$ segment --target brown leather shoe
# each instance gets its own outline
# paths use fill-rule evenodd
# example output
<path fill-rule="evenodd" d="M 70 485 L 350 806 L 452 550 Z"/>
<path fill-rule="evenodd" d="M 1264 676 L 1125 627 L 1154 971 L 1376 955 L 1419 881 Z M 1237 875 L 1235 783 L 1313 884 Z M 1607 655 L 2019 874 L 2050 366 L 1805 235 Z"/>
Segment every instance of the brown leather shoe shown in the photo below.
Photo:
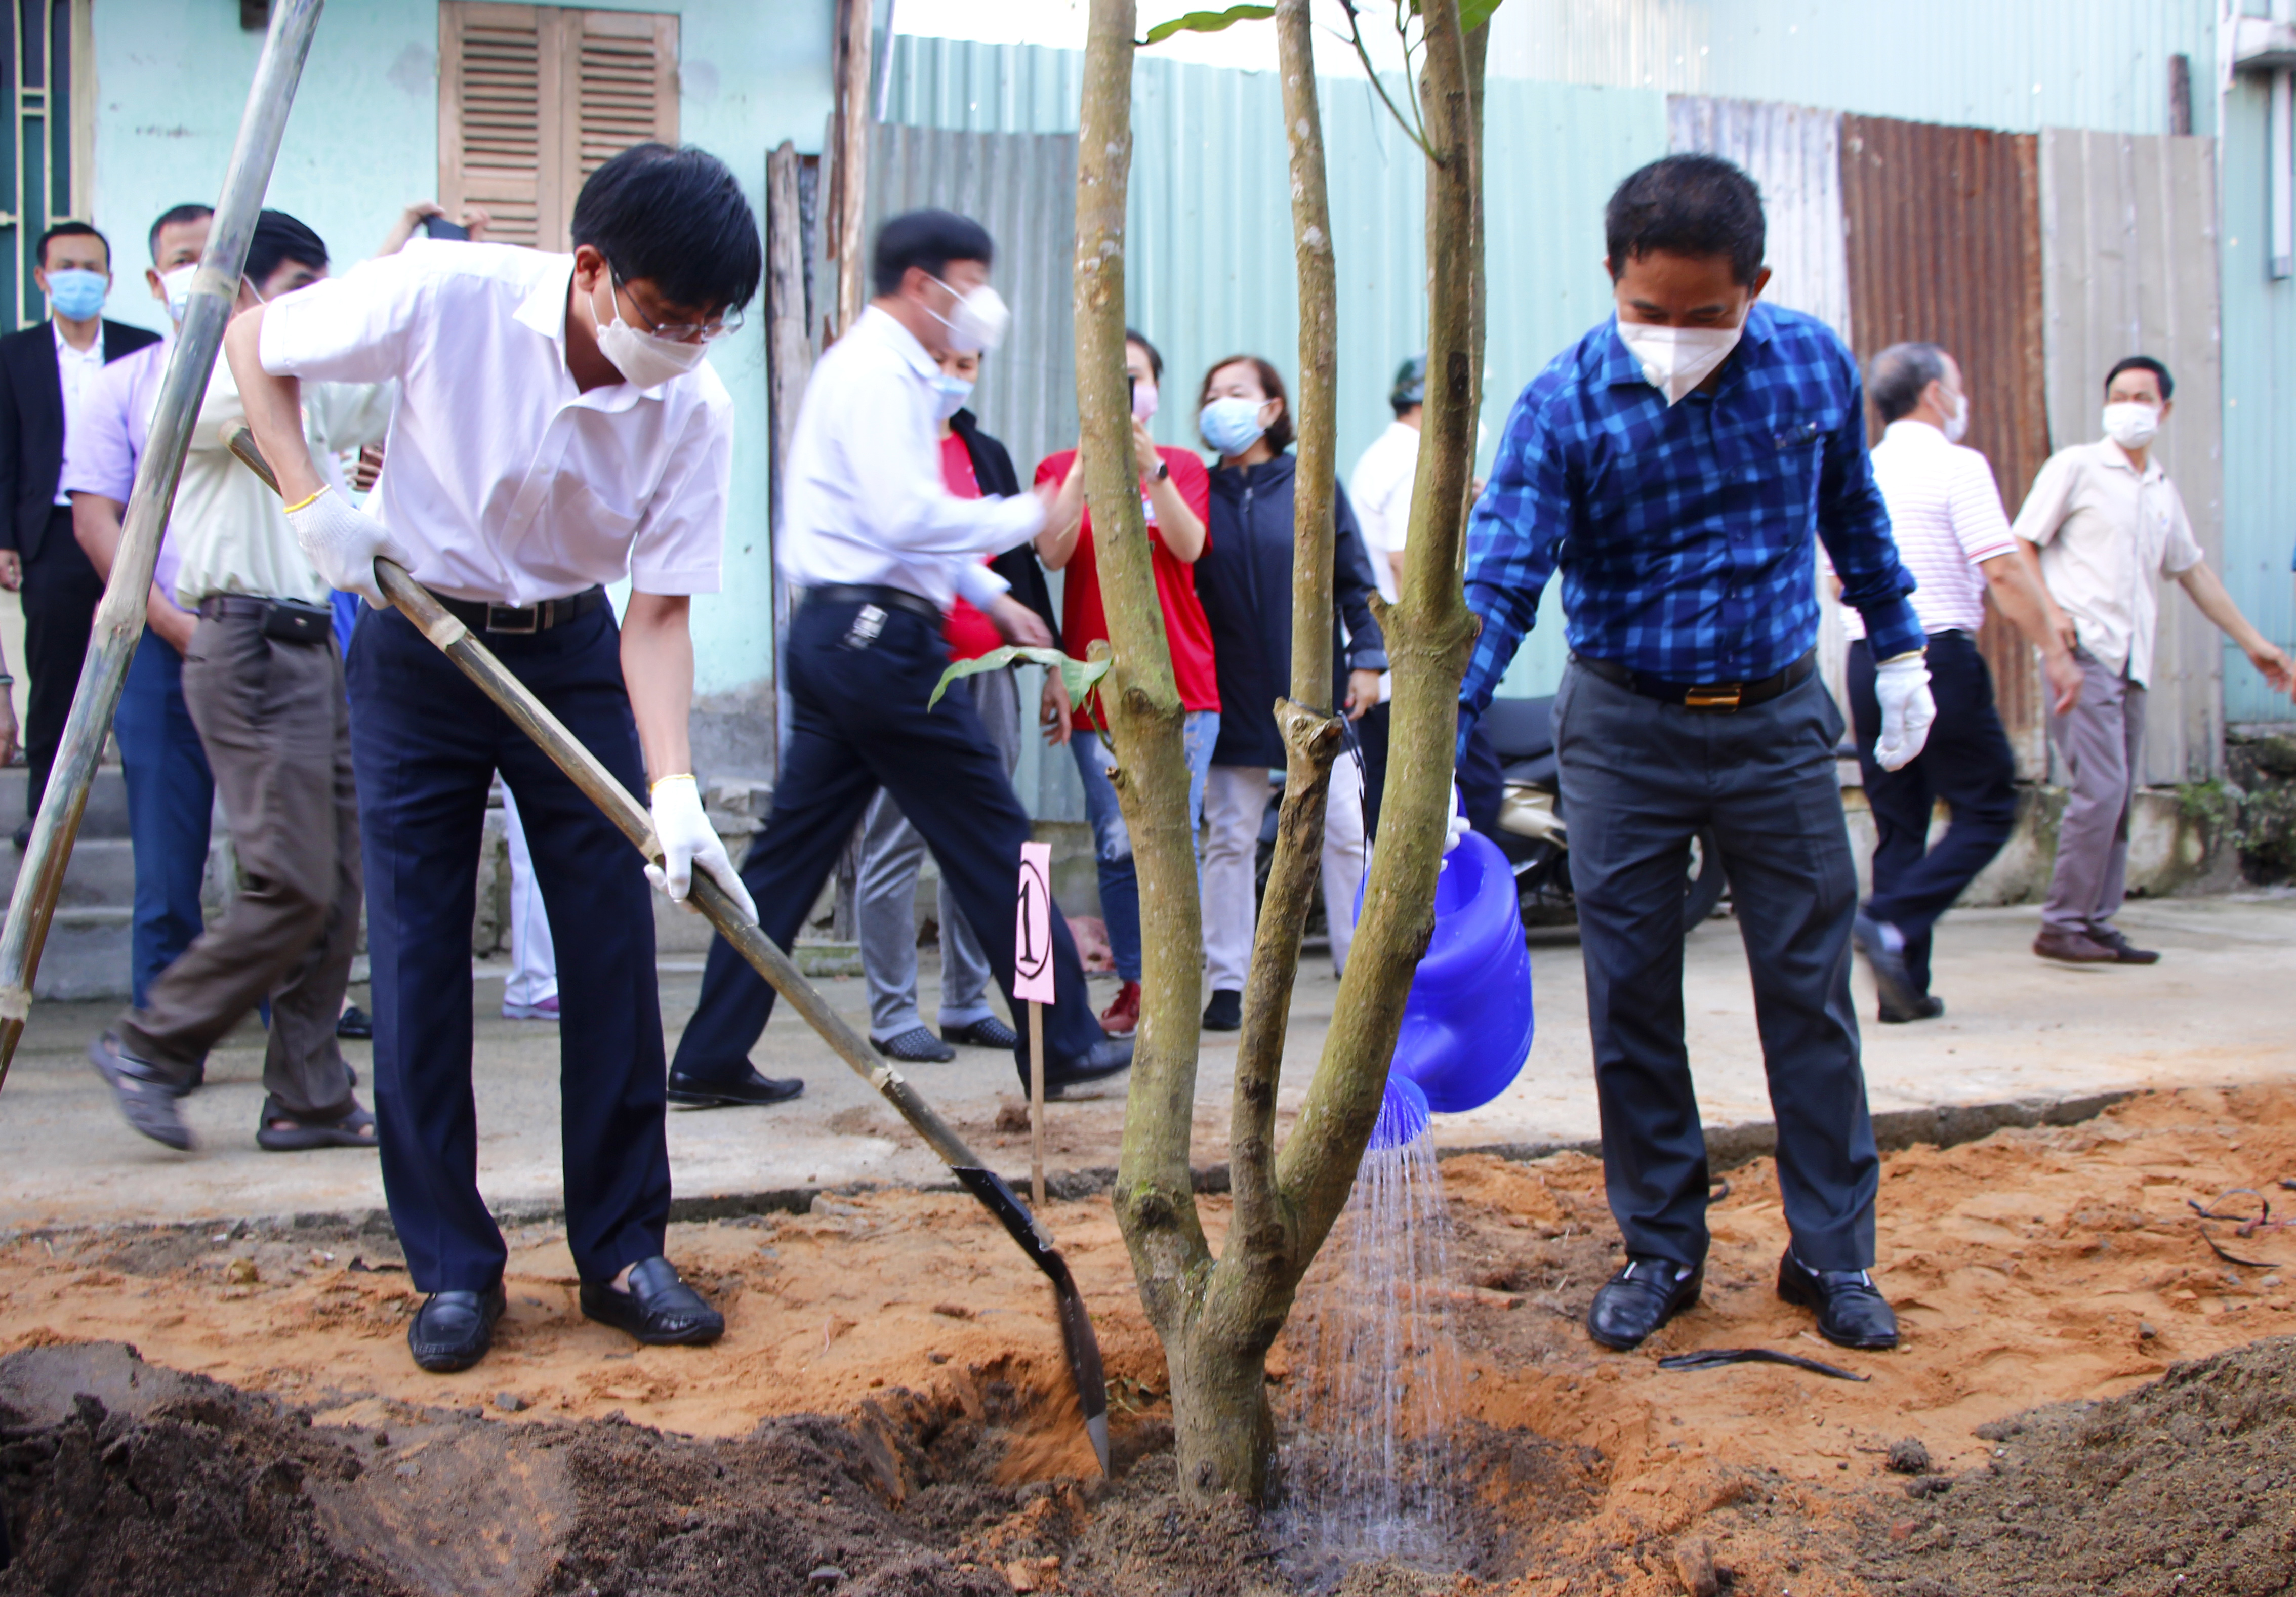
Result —
<path fill-rule="evenodd" d="M 2142 965 L 2158 964 L 2161 957 L 2158 951 L 2141 948 L 2131 944 L 2126 936 L 2112 926 L 2092 924 L 2087 934 L 2090 939 L 2111 951 L 2118 962 Z"/>
<path fill-rule="evenodd" d="M 2120 962 L 2115 951 L 2081 933 L 2046 926 L 2033 943 L 2033 951 L 2039 957 L 2070 963 L 2112 963 Z"/>

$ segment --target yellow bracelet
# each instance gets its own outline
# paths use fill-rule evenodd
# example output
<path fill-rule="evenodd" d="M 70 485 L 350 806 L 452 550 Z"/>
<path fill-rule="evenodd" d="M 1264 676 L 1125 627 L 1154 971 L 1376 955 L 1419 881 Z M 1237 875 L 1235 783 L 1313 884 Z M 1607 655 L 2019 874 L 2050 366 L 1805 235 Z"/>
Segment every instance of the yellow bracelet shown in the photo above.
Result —
<path fill-rule="evenodd" d="M 298 502 L 285 507 L 285 513 L 291 515 L 308 507 L 328 491 L 327 487 L 324 485 L 311 495 Z"/>
<path fill-rule="evenodd" d="M 691 772 L 668 774 L 652 782 L 649 787 L 649 794 L 651 798 L 662 785 L 676 782 L 695 782 L 696 779 Z"/>

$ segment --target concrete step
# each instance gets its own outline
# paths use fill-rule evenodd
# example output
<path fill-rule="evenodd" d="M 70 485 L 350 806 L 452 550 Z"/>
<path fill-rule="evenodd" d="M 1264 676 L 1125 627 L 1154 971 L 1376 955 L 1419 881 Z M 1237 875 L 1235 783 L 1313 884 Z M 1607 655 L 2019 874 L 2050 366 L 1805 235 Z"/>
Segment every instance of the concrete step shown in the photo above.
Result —
<path fill-rule="evenodd" d="M 58 903 L 59 909 L 78 907 L 124 908 L 132 905 L 135 888 L 133 848 L 126 838 L 81 837 L 75 841 Z M 24 856 L 12 847 L 0 842 L 0 905 L 12 893 Z"/>
<path fill-rule="evenodd" d="M 125 780 L 120 766 L 100 766 L 92 782 L 78 832 L 81 840 L 94 838 L 127 839 L 129 835 Z M 0 834 L 12 831 L 24 817 L 29 771 L 21 765 L 0 767 Z"/>
<path fill-rule="evenodd" d="M 63 1001 L 126 998 L 131 949 L 132 911 L 124 907 L 81 906 L 59 908 L 51 921 L 34 985 L 36 1000 Z"/>

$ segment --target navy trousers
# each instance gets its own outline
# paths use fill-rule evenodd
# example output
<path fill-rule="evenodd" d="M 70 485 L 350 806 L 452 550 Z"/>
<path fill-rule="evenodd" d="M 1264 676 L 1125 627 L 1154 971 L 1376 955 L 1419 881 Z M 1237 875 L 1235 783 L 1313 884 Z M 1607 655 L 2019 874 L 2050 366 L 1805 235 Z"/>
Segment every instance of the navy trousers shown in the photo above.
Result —
<path fill-rule="evenodd" d="M 948 659 L 940 627 L 905 610 L 888 610 L 878 635 L 860 647 L 847 644 L 859 604 L 808 600 L 793 618 L 784 659 L 793 715 L 769 821 L 750 849 L 741 872 L 768 937 L 785 949 L 797 937 L 839 855 L 881 784 L 922 837 L 1009 1000 L 1013 986 L 1019 850 L 1030 825 L 968 693 L 949 692 L 928 711 L 926 703 Z M 775 993 L 721 938 L 711 944 L 698 1009 L 680 1039 L 675 1067 L 680 1073 L 711 1081 L 740 1072 L 771 1015 Z M 1104 1037 L 1087 1001 L 1083 973 L 1064 917 L 1053 916 L 1057 1003 L 1046 1016 L 1046 1043 L 1055 1080 L 1062 1060 L 1078 1058 Z M 1027 1027 L 1015 1057 L 1027 1085 Z"/>
<path fill-rule="evenodd" d="M 1998 717 L 1989 670 L 1972 635 L 1958 630 L 1929 634 L 1927 658 L 1937 717 L 1922 753 L 1897 772 L 1883 771 L 1873 756 L 1882 723 L 1871 650 L 1862 638 L 1850 644 L 1847 677 L 1865 790 L 1878 831 L 1868 913 L 1898 928 L 1906 938 L 1904 959 L 1917 991 L 1929 993 L 1933 925 L 1999 852 L 2015 826 L 2014 758 Z M 1939 798 L 1950 807 L 1950 825 L 1934 849 L 1928 846 L 1931 818 Z"/>
<path fill-rule="evenodd" d="M 200 896 L 210 838 L 214 787 L 210 768 L 182 691 L 183 659 L 168 643 L 146 631 L 133 655 L 113 723 L 124 766 L 135 871 L 130 973 L 133 1007 L 143 1009 L 152 984 L 204 930 Z"/>
<path fill-rule="evenodd" d="M 1696 1265 L 1706 1257 L 1709 1169 L 1686 1049 L 1683 1003 L 1683 904 L 1690 842 L 1701 827 L 1713 827 L 1724 856 L 1749 967 L 1777 1135 L 1780 1191 L 1796 1254 L 1815 1270 L 1857 1270 L 1873 1264 L 1878 1161 L 1869 1116 L 1849 975 L 1857 883 L 1833 761 L 1841 717 L 1816 676 L 1775 700 L 1732 713 L 1699 712 L 1641 697 L 1574 666 L 1566 673 L 1554 705 L 1555 740 L 1584 959 L 1609 1201 L 1629 1252 Z"/>
<path fill-rule="evenodd" d="M 373 1090 L 386 1195 L 414 1284 L 420 1291 L 485 1290 L 499 1281 L 507 1249 L 478 1189 L 472 1065 L 472 921 L 487 791 L 498 767 L 516 799 L 557 948 L 561 979 L 562 1142 L 570 1251 L 584 1281 L 608 1282 L 627 1265 L 660 1254 L 671 1192 L 665 1133 L 665 1063 L 656 977 L 652 904 L 640 855 L 554 764 L 397 610 L 373 610 L 359 620 L 348 652 L 350 732 L 365 864 L 373 1019 Z M 644 792 L 642 761 L 611 610 L 603 605 L 577 621 L 529 636 L 488 634 L 486 644 L 627 788 Z"/>

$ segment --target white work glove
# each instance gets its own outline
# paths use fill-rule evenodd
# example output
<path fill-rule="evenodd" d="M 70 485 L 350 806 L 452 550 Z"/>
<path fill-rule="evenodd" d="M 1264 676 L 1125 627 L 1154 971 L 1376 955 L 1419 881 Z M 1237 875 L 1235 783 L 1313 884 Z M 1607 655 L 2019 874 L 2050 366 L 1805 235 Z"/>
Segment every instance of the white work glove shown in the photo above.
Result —
<path fill-rule="evenodd" d="M 1447 831 L 1442 851 L 1447 857 L 1458 847 L 1462 839 L 1472 828 L 1463 812 L 1463 799 L 1455 780 L 1450 790 Z"/>
<path fill-rule="evenodd" d="M 1936 714 L 1930 685 L 1930 674 L 1923 654 L 1908 653 L 1881 663 L 1876 668 L 1876 691 L 1882 716 L 1882 729 L 1874 749 L 1875 760 L 1887 771 L 1897 771 L 1922 753 Z"/>
<path fill-rule="evenodd" d="M 663 864 L 645 866 L 646 878 L 675 903 L 686 903 L 693 868 L 697 865 L 708 871 L 752 922 L 758 919 L 754 903 L 730 861 L 726 849 L 706 817 L 693 775 L 683 774 L 662 778 L 652 786 L 651 816 L 655 836 L 663 854 Z"/>
<path fill-rule="evenodd" d="M 361 594 L 378 609 L 388 606 L 373 569 L 377 557 L 389 557 L 405 565 L 408 558 L 381 523 L 348 504 L 330 487 L 324 489 L 285 512 L 299 545 L 321 577 L 335 589 Z"/>

